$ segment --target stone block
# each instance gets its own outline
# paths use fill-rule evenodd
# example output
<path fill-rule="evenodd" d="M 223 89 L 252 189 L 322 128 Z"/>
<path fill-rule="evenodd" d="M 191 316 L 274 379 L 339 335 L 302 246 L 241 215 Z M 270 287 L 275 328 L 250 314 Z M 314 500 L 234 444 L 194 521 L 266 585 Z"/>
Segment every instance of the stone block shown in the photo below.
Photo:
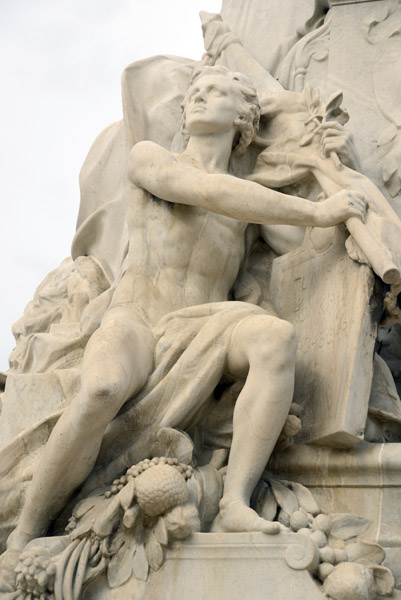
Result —
<path fill-rule="evenodd" d="M 168 551 L 164 567 L 156 572 L 152 572 L 147 583 L 132 579 L 114 591 L 109 589 L 105 578 L 100 579 L 88 588 L 84 595 L 83 600 L 166 600 L 188 599 L 195 600 L 260 600 L 286 598 L 293 600 L 322 600 L 324 596 L 308 571 L 306 564 L 310 567 L 314 559 L 309 540 L 300 535 L 282 533 L 276 536 L 269 536 L 259 533 L 214 534 L 210 533 L 195 533 L 188 541 L 176 545 Z"/>

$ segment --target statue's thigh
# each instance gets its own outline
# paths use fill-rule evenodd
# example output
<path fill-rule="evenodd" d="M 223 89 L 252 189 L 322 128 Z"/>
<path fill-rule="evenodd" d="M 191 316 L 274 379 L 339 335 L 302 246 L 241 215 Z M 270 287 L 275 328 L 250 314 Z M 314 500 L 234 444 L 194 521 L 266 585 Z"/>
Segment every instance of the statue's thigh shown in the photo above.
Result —
<path fill-rule="evenodd" d="M 82 374 L 83 384 L 85 381 L 92 382 L 96 387 L 96 382 L 104 380 L 106 375 L 108 382 L 114 382 L 124 397 L 129 397 L 136 393 L 144 384 L 153 367 L 154 353 L 154 337 L 150 327 L 131 310 L 119 307 L 111 310 L 105 316 L 99 329 L 94 333 L 89 342 L 85 353 Z"/>

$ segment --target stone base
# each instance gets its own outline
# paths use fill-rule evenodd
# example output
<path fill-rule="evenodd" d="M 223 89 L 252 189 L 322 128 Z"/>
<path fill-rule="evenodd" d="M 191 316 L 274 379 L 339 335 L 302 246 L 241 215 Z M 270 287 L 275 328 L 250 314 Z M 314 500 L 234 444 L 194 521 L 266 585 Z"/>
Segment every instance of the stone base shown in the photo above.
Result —
<path fill-rule="evenodd" d="M 187 541 L 181 544 L 176 544 L 167 554 L 164 566 L 158 572 L 151 572 L 147 582 L 131 579 L 121 587 L 111 591 L 104 576 L 92 584 L 83 595 L 83 600 L 175 600 L 265 600 L 269 598 L 273 600 L 322 600 L 324 597 L 308 570 L 314 568 L 317 558 L 309 540 L 297 534 L 280 533 L 276 536 L 269 536 L 259 533 L 216 534 L 212 533 L 196 533 Z"/>

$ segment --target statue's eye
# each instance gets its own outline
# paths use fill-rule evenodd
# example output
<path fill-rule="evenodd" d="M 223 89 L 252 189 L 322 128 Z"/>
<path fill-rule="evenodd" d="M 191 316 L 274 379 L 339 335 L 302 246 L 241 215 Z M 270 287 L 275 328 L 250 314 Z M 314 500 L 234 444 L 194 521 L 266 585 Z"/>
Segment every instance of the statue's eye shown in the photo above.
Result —
<path fill-rule="evenodd" d="M 215 87 L 211 89 L 211 91 L 214 95 L 219 96 L 225 96 L 226 94 L 226 92 L 220 88 Z"/>

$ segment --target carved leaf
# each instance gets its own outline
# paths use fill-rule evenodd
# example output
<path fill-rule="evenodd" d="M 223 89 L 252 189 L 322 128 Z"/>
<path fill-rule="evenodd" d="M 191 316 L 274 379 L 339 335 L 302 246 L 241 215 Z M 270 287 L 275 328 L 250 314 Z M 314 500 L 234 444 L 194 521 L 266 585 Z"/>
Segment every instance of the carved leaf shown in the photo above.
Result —
<path fill-rule="evenodd" d="M 393 591 L 395 583 L 394 578 L 391 572 L 388 568 L 381 566 L 372 566 L 373 574 L 375 580 L 378 593 L 383 596 L 392 596 Z"/>
<path fill-rule="evenodd" d="M 132 477 L 124 487 L 119 493 L 118 495 L 121 506 L 123 510 L 127 510 L 130 506 L 135 496 L 135 481 Z"/>
<path fill-rule="evenodd" d="M 149 566 L 144 546 L 141 544 L 137 546 L 135 554 L 133 560 L 133 572 L 136 578 L 143 581 L 147 581 L 149 570 Z"/>
<path fill-rule="evenodd" d="M 331 514 L 332 520 L 332 524 L 331 535 L 340 539 L 347 540 L 353 537 L 361 535 L 368 527 L 369 523 L 365 518 L 345 513 Z"/>
<path fill-rule="evenodd" d="M 325 107 L 326 115 L 326 120 L 330 120 L 334 118 L 341 124 L 343 125 L 348 122 L 349 118 L 349 114 L 345 109 L 341 108 L 341 104 L 343 99 L 343 94 L 341 90 L 340 90 L 331 95 Z"/>
<path fill-rule="evenodd" d="M 343 93 L 341 90 L 337 90 L 339 91 L 334 92 L 329 98 L 326 104 L 326 113 L 330 114 L 334 114 L 339 108 L 343 100 Z"/>
<path fill-rule="evenodd" d="M 137 545 L 133 536 L 125 536 L 124 542 L 110 560 L 107 571 L 107 577 L 108 583 L 111 588 L 116 588 L 124 584 L 131 577 L 133 570 L 133 563 Z"/>
<path fill-rule="evenodd" d="M 91 531 L 91 530 L 93 526 L 93 519 L 86 519 L 88 520 L 84 520 L 84 522 L 79 524 L 73 531 L 71 535 L 71 539 L 74 540 L 80 538 L 81 538 Z"/>
<path fill-rule="evenodd" d="M 98 496 L 92 496 L 81 501 L 75 506 L 72 514 L 77 520 L 82 518 L 85 514 L 102 504 L 107 503 L 103 494 Z"/>
<path fill-rule="evenodd" d="M 363 541 L 358 541 L 358 542 L 347 545 L 346 549 L 349 562 L 356 562 L 367 566 L 373 564 L 380 565 L 385 558 L 385 553 L 383 549 L 380 545 L 371 542 Z"/>
<path fill-rule="evenodd" d="M 126 542 L 129 537 L 131 536 L 131 532 L 127 533 L 124 529 L 125 528 L 120 527 L 118 529 L 113 536 L 110 547 L 110 553 L 114 555 Z"/>
<path fill-rule="evenodd" d="M 117 524 L 120 514 L 121 509 L 119 501 L 117 496 L 112 498 L 109 504 L 105 509 L 96 519 L 93 526 L 93 529 L 96 534 L 104 538 L 110 535 Z"/>
<path fill-rule="evenodd" d="M 168 544 L 168 533 L 167 528 L 165 522 L 163 518 L 159 518 L 157 521 L 154 529 L 156 538 L 161 545 L 167 546 Z"/>
<path fill-rule="evenodd" d="M 276 500 L 281 509 L 289 515 L 298 510 L 299 504 L 296 496 L 294 492 L 286 486 L 277 480 L 273 479 L 269 477 L 269 482 Z"/>
<path fill-rule="evenodd" d="M 299 483 L 295 482 L 284 482 L 292 489 L 296 496 L 300 507 L 306 511 L 314 516 L 320 512 L 320 508 L 312 494 L 307 488 Z"/>
<path fill-rule="evenodd" d="M 149 535 L 148 539 L 145 545 L 146 556 L 150 567 L 155 571 L 157 571 L 163 565 L 164 561 L 164 550 L 162 546 L 156 538 L 154 531 L 151 531 Z"/>
<path fill-rule="evenodd" d="M 270 489 L 268 485 L 264 480 L 260 480 L 257 485 L 252 495 L 251 500 L 251 507 L 255 510 L 260 514 L 265 502 L 270 494 L 271 495 Z"/>
<path fill-rule="evenodd" d="M 170 428 L 165 427 L 160 429 L 157 434 L 155 443 L 152 448 L 152 454 L 155 456 L 164 456 L 177 458 L 181 463 L 188 464 L 192 463 L 193 449 L 193 444 L 191 439 L 186 433 Z"/>
<path fill-rule="evenodd" d="M 110 501 L 102 496 L 101 497 L 89 498 L 77 507 L 79 510 L 73 515 L 80 519 L 77 525 L 71 534 L 73 540 L 77 538 L 81 537 L 87 533 L 92 529 L 97 518 L 104 513 Z"/>
<path fill-rule="evenodd" d="M 261 516 L 268 521 L 272 521 L 276 517 L 277 511 L 277 503 L 275 498 L 269 485 L 264 481 L 260 480 L 252 496 L 251 503 L 252 508 Z"/>
<path fill-rule="evenodd" d="M 124 526 L 128 529 L 132 529 L 135 528 L 140 512 L 139 506 L 135 504 L 135 505 L 127 509 L 124 514 L 123 521 Z"/>
<path fill-rule="evenodd" d="M 312 133 L 307 133 L 303 136 L 302 137 L 299 143 L 300 146 L 303 147 L 309 145 L 312 141 L 314 137 L 314 132 L 310 132 Z"/>
<path fill-rule="evenodd" d="M 271 490 L 269 488 L 269 494 L 266 496 L 265 501 L 260 512 L 260 516 L 269 521 L 273 521 L 277 514 L 278 506 L 275 498 Z"/>

